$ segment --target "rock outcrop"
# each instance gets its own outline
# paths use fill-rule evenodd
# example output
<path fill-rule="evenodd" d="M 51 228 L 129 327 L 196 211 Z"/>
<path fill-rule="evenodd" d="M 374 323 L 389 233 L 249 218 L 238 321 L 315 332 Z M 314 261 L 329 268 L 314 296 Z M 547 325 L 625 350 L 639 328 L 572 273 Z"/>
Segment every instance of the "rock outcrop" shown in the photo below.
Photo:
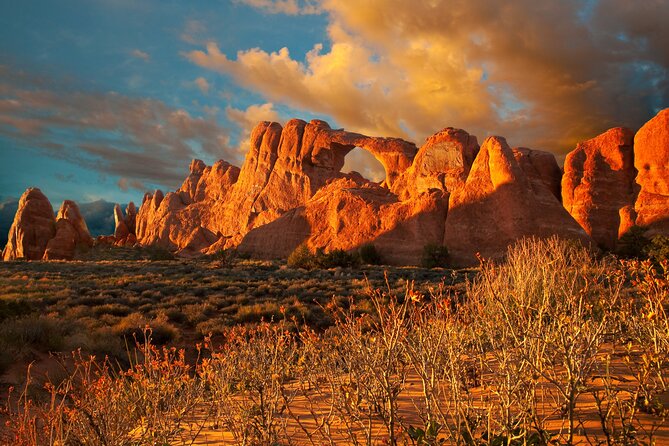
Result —
<path fill-rule="evenodd" d="M 569 153 L 565 160 L 562 182 L 562 194 L 564 207 L 586 231 L 598 245 L 607 249 L 614 249 L 622 227 L 629 226 L 629 218 L 624 209 L 634 203 L 634 180 L 636 173 L 634 166 L 634 151 L 633 147 L 634 133 L 629 129 L 618 127 L 610 130 L 592 139 L 578 144 L 575 150 Z"/>
<path fill-rule="evenodd" d="M 449 127 L 428 138 L 425 143 L 418 151 L 410 167 L 398 177 L 397 181 L 392 184 L 392 191 L 402 199 L 407 199 L 432 190 L 440 190 L 444 192 L 450 192 L 461 187 L 465 182 L 472 164 L 478 152 L 479 147 L 476 137 L 463 130 Z"/>
<path fill-rule="evenodd" d="M 83 246 L 89 247 L 93 245 L 93 240 L 77 205 L 74 201 L 69 200 L 65 200 L 62 204 L 56 217 L 56 233 L 54 237 L 48 241 L 43 258 L 45 260 L 69 260 L 73 258 L 78 247 Z"/>
<path fill-rule="evenodd" d="M 344 178 L 335 179 L 316 193 L 306 204 L 290 210 L 272 222 L 254 229 L 247 234 L 239 246 L 240 250 L 262 258 L 285 258 L 298 246 L 304 243 L 313 250 L 320 248 L 329 251 L 336 249 L 351 250 L 369 242 L 373 243 L 384 261 L 390 264 L 419 264 L 425 244 L 442 244 L 444 224 L 447 210 L 447 202 L 442 191 L 432 191 L 406 201 L 400 201 L 388 189 L 355 175 Z"/>
<path fill-rule="evenodd" d="M 51 204 L 45 195 L 37 188 L 28 188 L 19 200 L 19 205 L 8 235 L 8 241 L 3 251 L 3 260 L 25 259 L 30 260 L 41 260 L 48 243 L 56 235 L 56 221 Z"/>
<path fill-rule="evenodd" d="M 647 229 L 647 235 L 662 234 L 669 235 L 669 108 L 661 111 L 638 131 L 634 138 L 634 165 L 638 173 L 635 180 L 640 190 L 634 204 L 636 216 L 636 224 Z"/>
<path fill-rule="evenodd" d="M 543 158 L 526 149 L 514 152 L 502 137 L 489 137 L 483 144 L 473 164 L 464 186 L 451 192 L 445 227 L 444 242 L 454 263 L 462 266 L 476 263 L 476 254 L 489 258 L 499 257 L 504 254 L 508 245 L 525 236 L 545 237 L 555 235 L 589 242 L 589 238 L 583 229 L 572 219 L 555 196 L 555 191 L 546 183 L 551 184 L 551 176 L 543 173 L 531 162 L 533 158 Z"/>
<path fill-rule="evenodd" d="M 326 122 L 314 120 L 309 123 L 301 120 L 291 120 L 283 127 L 277 123 L 260 122 L 251 133 L 250 150 L 241 169 L 221 161 L 210 167 L 198 160 L 192 161 L 190 174 L 178 191 L 162 196 L 162 192 L 146 196 L 138 214 L 137 237 L 141 244 L 156 244 L 187 254 L 205 251 L 213 244 L 218 247 L 232 247 L 237 245 L 250 230 L 272 222 L 288 211 L 303 205 L 331 180 L 346 177 L 341 171 L 346 154 L 358 146 L 372 153 L 383 165 L 386 171 L 385 184 L 390 185 L 410 166 L 417 149 L 414 144 L 395 138 L 377 138 L 330 128 Z"/>
<path fill-rule="evenodd" d="M 3 252 L 3 260 L 25 259 L 30 260 L 48 260 L 61 259 L 68 260 L 74 257 L 76 249 L 81 246 L 93 246 L 93 240 L 76 203 L 70 200 L 65 200 L 62 204 L 56 217 L 51 204 L 46 196 L 38 188 L 29 188 L 22 196 L 19 202 L 19 206 L 9 233 L 9 241 Z"/>
<path fill-rule="evenodd" d="M 113 238 L 99 237 L 97 239 L 99 243 L 108 244 L 113 244 L 117 246 L 133 246 L 137 242 L 136 233 L 136 228 L 137 210 L 135 205 L 131 200 L 127 206 L 124 214 L 119 204 L 114 205 L 114 216 L 115 228 Z"/>

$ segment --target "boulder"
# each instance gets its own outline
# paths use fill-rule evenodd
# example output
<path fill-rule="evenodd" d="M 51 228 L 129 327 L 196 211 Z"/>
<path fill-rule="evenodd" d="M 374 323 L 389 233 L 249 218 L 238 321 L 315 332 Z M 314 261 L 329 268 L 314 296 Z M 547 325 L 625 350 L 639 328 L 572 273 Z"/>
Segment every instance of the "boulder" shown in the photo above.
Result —
<path fill-rule="evenodd" d="M 634 138 L 634 165 L 637 171 L 636 182 L 640 190 L 634 204 L 636 215 L 636 224 L 647 229 L 647 236 L 658 234 L 669 235 L 669 108 L 661 111 L 638 131 Z"/>
<path fill-rule="evenodd" d="M 499 258 L 504 255 L 508 246 L 524 236 L 546 237 L 554 235 L 589 242 L 590 238 L 566 211 L 548 186 L 540 179 L 544 176 L 532 164 L 533 154 L 522 151 L 513 151 L 502 137 L 489 137 L 482 145 L 463 187 L 453 191 L 450 196 L 448 213 L 445 224 L 444 243 L 448 248 L 452 263 L 459 266 L 476 265 L 478 254 L 486 258 Z"/>
<path fill-rule="evenodd" d="M 48 243 L 56 235 L 56 221 L 53 209 L 47 197 L 37 188 L 28 188 L 19 200 L 19 205 L 8 235 L 8 241 L 3 251 L 2 256 L 4 261 L 18 259 L 41 260 Z"/>
<path fill-rule="evenodd" d="M 629 129 L 618 127 L 610 130 L 592 139 L 578 144 L 576 148 L 566 156 L 564 167 L 564 175 L 562 181 L 562 194 L 564 207 L 585 230 L 599 246 L 609 250 L 614 249 L 621 229 L 621 223 L 624 227 L 629 223 L 621 221 L 621 211 L 634 202 L 634 180 L 635 176 L 633 143 L 634 133 Z"/>

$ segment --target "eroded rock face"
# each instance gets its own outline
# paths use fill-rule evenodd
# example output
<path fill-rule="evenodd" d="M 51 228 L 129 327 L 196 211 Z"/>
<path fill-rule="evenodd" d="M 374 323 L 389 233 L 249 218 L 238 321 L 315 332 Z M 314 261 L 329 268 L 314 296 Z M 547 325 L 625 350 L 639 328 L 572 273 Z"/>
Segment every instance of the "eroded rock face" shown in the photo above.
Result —
<path fill-rule="evenodd" d="M 90 234 L 85 221 L 80 212 L 78 205 L 73 201 L 69 200 L 65 200 L 62 204 L 56 217 L 56 234 L 47 244 L 43 259 L 46 260 L 71 260 L 75 255 L 76 249 L 80 246 L 85 246 L 89 247 L 93 245 L 93 239 Z"/>
<path fill-rule="evenodd" d="M 588 242 L 589 238 L 585 232 L 567 213 L 544 180 L 545 176 L 532 163 L 533 154 L 524 150 L 514 152 L 502 137 L 490 137 L 484 142 L 473 164 L 464 186 L 453 191 L 450 197 L 448 213 L 446 220 L 444 240 L 454 264 L 466 266 L 477 263 L 476 254 L 489 258 L 498 258 L 506 252 L 506 248 L 518 239 L 527 236 L 547 237 L 553 235 L 581 240 Z"/>
<path fill-rule="evenodd" d="M 241 170 L 221 160 L 211 167 L 198 160 L 191 162 L 191 173 L 178 191 L 159 199 L 154 196 L 146 196 L 138 214 L 137 225 L 137 238 L 143 245 L 156 244 L 175 250 L 191 252 L 206 251 L 210 245 L 225 247 L 236 246 L 250 230 L 272 222 L 288 211 L 303 205 L 331 180 L 346 177 L 341 172 L 346 154 L 357 147 L 369 150 L 386 168 L 386 183 L 391 184 L 410 166 L 417 149 L 414 144 L 395 138 L 376 138 L 334 129 L 322 121 L 291 120 L 283 127 L 277 123 L 262 122 L 255 127 L 250 138 L 250 149 Z"/>
<path fill-rule="evenodd" d="M 292 209 L 271 223 L 255 228 L 246 235 L 239 246 L 240 250 L 262 258 L 286 258 L 299 244 L 306 243 L 313 251 L 320 248 L 328 252 L 336 249 L 351 250 L 372 241 L 384 261 L 390 264 L 419 264 L 424 245 L 431 243 L 441 244 L 448 201 L 440 190 L 422 194 L 417 198 L 401 202 L 387 189 L 354 174 L 346 178 L 335 179 L 316 193 L 305 205 Z"/>
<path fill-rule="evenodd" d="M 642 127 L 634 137 L 634 165 L 638 171 L 636 182 L 640 189 L 634 205 L 637 225 L 648 229 L 647 235 L 662 234 L 669 234 L 669 109 L 664 109 Z"/>
<path fill-rule="evenodd" d="M 634 202 L 634 180 L 636 173 L 634 166 L 633 131 L 618 126 L 592 139 L 578 144 L 575 150 L 569 153 L 565 160 L 562 187 L 563 204 L 566 209 L 594 240 L 599 245 L 607 249 L 614 249 L 622 226 L 628 226 L 625 213 L 621 216 L 622 210 Z"/>
<path fill-rule="evenodd" d="M 469 171 L 479 149 L 477 138 L 463 130 L 449 127 L 428 138 L 425 143 L 418 151 L 410 167 L 398 177 L 397 181 L 392 186 L 392 191 L 402 199 L 406 199 L 431 190 L 440 190 L 444 192 L 449 192 L 461 187 L 465 182 Z"/>
<path fill-rule="evenodd" d="M 3 260 L 25 259 L 30 260 L 42 260 L 48 241 L 56 235 L 56 221 L 53 209 L 47 197 L 37 188 L 28 188 L 19 200 L 19 205 L 8 235 L 8 241 L 3 251 Z"/>

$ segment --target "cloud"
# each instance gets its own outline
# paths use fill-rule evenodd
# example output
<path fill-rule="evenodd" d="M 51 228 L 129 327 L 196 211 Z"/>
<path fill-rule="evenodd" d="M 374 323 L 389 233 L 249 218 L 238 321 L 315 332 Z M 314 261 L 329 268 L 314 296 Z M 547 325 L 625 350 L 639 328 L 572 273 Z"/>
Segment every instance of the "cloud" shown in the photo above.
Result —
<path fill-rule="evenodd" d="M 181 40 L 192 45 L 197 45 L 201 44 L 206 41 L 205 34 L 207 33 L 207 29 L 206 25 L 202 22 L 198 20 L 194 19 L 188 19 L 185 23 L 184 27 L 180 35 Z"/>
<path fill-rule="evenodd" d="M 143 183 L 137 180 L 131 179 L 125 177 L 121 177 L 117 182 L 117 185 L 121 191 L 126 192 L 130 189 L 137 190 L 141 192 L 146 192 L 147 188 Z"/>
<path fill-rule="evenodd" d="M 317 1 L 303 0 L 238 0 L 236 1 L 273 14 L 301 15 L 318 14 L 322 12 Z"/>
<path fill-rule="evenodd" d="M 638 5 L 622 0 L 539 2 L 531 0 L 500 2 L 493 0 L 435 0 L 428 2 L 407 2 L 403 0 L 367 0 L 363 2 L 321 1 L 320 6 L 328 15 L 329 51 L 319 44 L 302 57 L 293 57 L 286 47 L 274 53 L 255 48 L 238 52 L 234 58 L 222 53 L 214 42 L 188 54 L 188 58 L 199 66 L 230 76 L 240 85 L 263 95 L 267 101 L 285 104 L 298 109 L 329 116 L 348 129 L 376 135 L 400 136 L 418 141 L 445 126 L 458 126 L 482 138 L 490 134 L 505 134 L 511 143 L 562 152 L 572 149 L 575 143 L 615 125 L 639 126 L 661 108 L 669 106 L 669 32 L 662 18 L 669 16 L 669 1 L 661 0 Z M 280 12 L 276 2 L 247 1 Z"/>
<path fill-rule="evenodd" d="M 148 62 L 150 59 L 150 55 L 147 53 L 138 49 L 134 49 L 133 51 L 132 49 L 131 55 L 136 58 Z"/>
<path fill-rule="evenodd" d="M 209 83 L 206 79 L 202 77 L 199 77 L 195 79 L 194 83 L 200 90 L 204 95 L 207 95 L 209 91 L 210 87 Z"/>
<path fill-rule="evenodd" d="M 182 181 L 186 167 L 192 158 L 225 159 L 233 163 L 239 161 L 239 154 L 229 146 L 229 134 L 212 116 L 202 117 L 191 116 L 186 110 L 173 108 L 158 100 L 130 97 L 119 94 L 82 91 L 40 79 L 0 66 L 0 135 L 14 139 L 24 147 L 34 148 L 49 156 L 67 161 L 103 173 L 161 185 L 172 188 Z M 140 184 L 130 182 L 128 188 Z"/>
<path fill-rule="evenodd" d="M 279 122 L 279 115 L 274 109 L 273 103 L 265 103 L 248 106 L 245 110 L 236 109 L 231 107 L 226 108 L 226 115 L 229 120 L 237 125 L 240 130 L 239 145 L 238 152 L 241 154 L 246 154 L 250 147 L 250 135 L 254 127 L 261 121 L 266 121 Z"/>

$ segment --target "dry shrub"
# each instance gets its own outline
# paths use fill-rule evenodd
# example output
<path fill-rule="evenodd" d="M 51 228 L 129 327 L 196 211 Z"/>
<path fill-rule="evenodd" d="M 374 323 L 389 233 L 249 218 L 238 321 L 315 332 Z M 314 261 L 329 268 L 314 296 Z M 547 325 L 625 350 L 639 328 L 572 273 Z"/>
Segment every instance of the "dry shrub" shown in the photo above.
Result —
<path fill-rule="evenodd" d="M 669 360 L 669 288 L 666 262 L 598 260 L 582 247 L 555 238 L 522 240 L 510 249 L 504 263 L 483 262 L 477 276 L 463 287 L 441 286 L 420 294 L 410 283 L 400 295 L 388 282 L 384 291 L 369 287 L 367 299 L 345 301 L 335 299 L 323 311 L 329 313 L 334 325 L 322 333 L 299 327 L 297 320 L 286 321 L 286 310 L 279 307 L 280 321 L 222 330 L 223 344 L 215 348 L 208 339 L 196 372 L 185 363 L 183 353 L 141 343 L 129 371 L 114 374 L 108 364 L 78 359 L 69 379 L 48 388 L 51 400 L 38 404 L 23 394 L 20 408 L 10 407 L 12 444 L 41 444 L 58 441 L 75 444 L 167 444 L 194 439 L 205 420 L 232 435 L 238 444 L 355 444 L 568 445 L 584 442 L 591 444 L 656 444 L 658 428 L 666 424 L 668 413 L 659 396 L 667 392 Z M 420 390 L 408 393 L 407 379 L 418 379 Z M 594 416 L 599 427 L 582 428 Z"/>

